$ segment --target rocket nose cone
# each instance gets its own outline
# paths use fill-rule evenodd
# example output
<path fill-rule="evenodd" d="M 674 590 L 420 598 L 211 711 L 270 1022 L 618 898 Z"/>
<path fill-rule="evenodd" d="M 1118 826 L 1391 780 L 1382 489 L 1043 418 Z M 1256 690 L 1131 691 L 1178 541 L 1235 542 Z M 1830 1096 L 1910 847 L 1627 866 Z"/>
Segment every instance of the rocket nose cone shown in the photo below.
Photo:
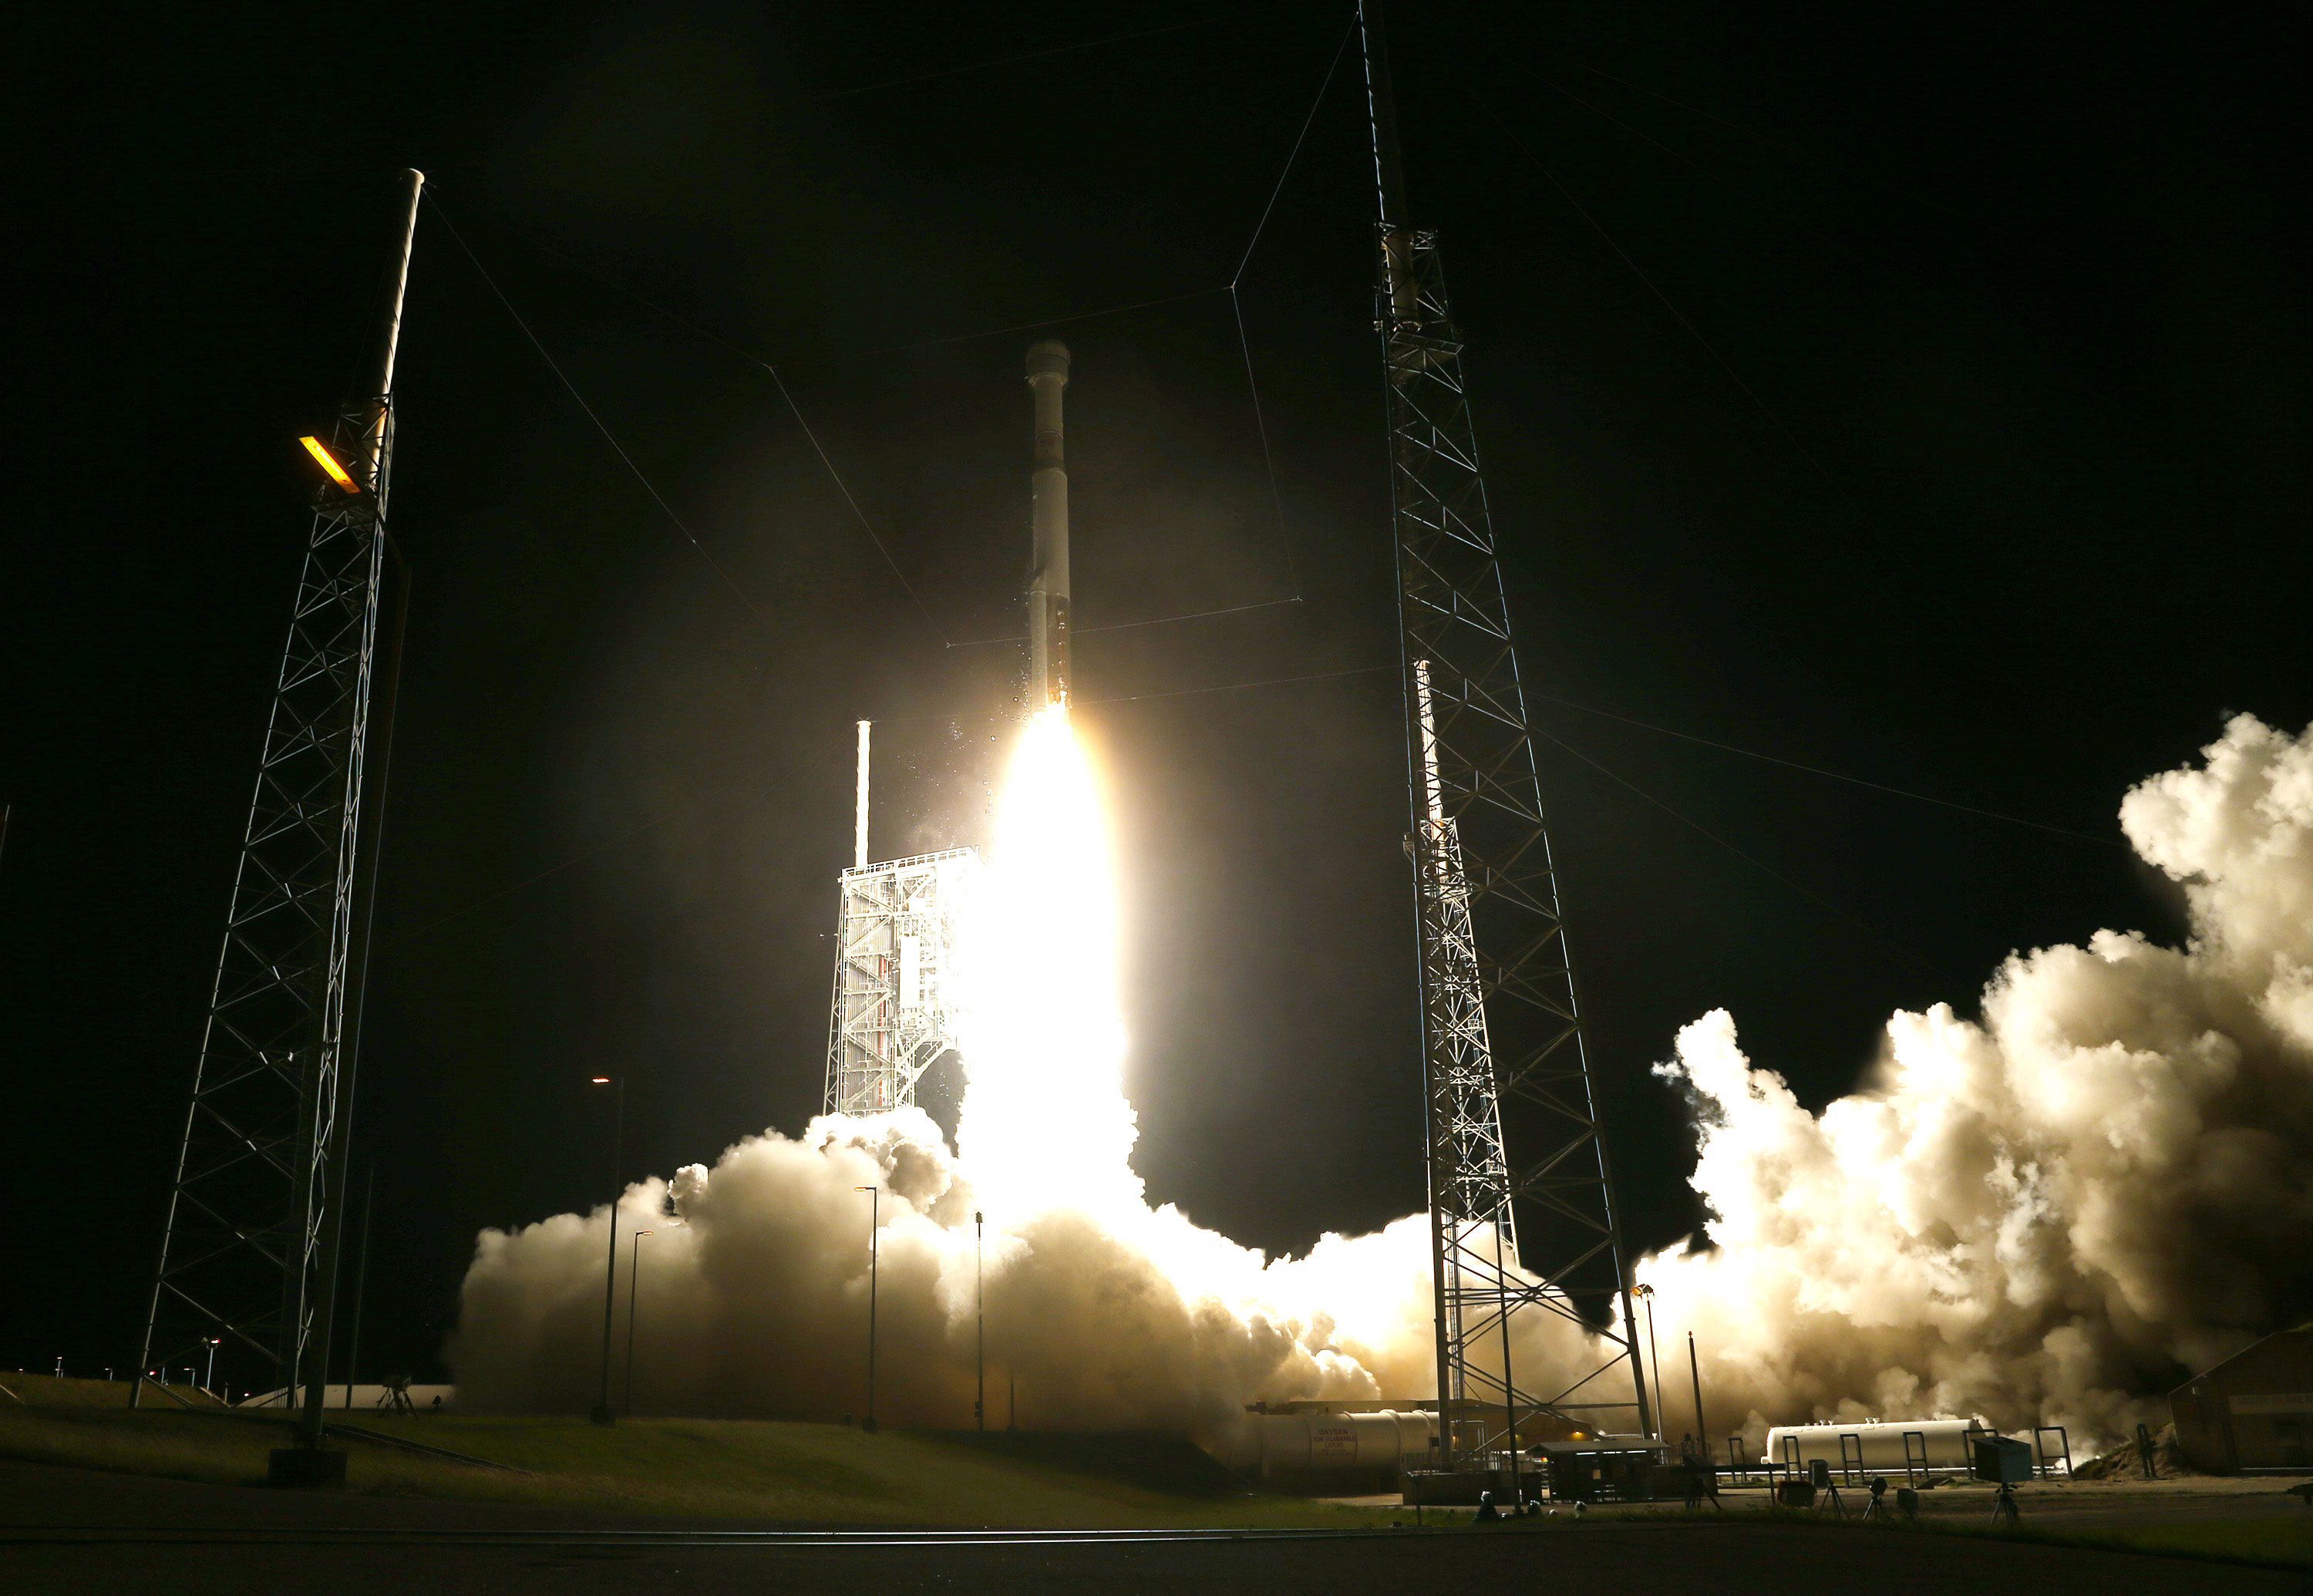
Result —
<path fill-rule="evenodd" d="M 1032 345 L 1026 356 L 1026 377 L 1032 383 L 1041 376 L 1058 375 L 1065 384 L 1069 375 L 1070 365 L 1070 352 L 1066 345 L 1059 340 L 1046 339 Z"/>

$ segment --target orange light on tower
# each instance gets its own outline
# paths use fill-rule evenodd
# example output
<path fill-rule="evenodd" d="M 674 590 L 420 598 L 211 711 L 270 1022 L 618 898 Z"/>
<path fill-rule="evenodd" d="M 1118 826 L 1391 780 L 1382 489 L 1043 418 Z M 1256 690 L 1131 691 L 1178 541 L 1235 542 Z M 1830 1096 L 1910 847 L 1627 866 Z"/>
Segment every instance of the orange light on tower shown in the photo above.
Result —
<path fill-rule="evenodd" d="M 361 491 L 360 486 L 317 437 L 308 436 L 299 439 L 303 446 L 334 482 L 350 495 L 358 495 Z"/>

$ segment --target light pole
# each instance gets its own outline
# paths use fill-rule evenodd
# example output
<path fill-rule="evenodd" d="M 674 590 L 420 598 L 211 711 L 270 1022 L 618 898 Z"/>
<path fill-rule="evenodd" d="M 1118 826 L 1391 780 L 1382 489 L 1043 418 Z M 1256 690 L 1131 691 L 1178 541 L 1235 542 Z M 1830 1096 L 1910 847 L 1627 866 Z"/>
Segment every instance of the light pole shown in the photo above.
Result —
<path fill-rule="evenodd" d="M 352 1316 L 349 1327 L 349 1342 L 346 1376 L 345 1410 L 352 1409 L 365 1291 L 366 1272 L 374 1195 L 374 1160 L 366 1176 L 360 1250 Z"/>
<path fill-rule="evenodd" d="M 1698 1444 L 1707 1449 L 1709 1444 L 1704 1428 L 1704 1417 L 1699 1372 L 1699 1362 L 1693 1332 L 1688 1332 L 1691 1375 L 1693 1382 L 1693 1394 L 1696 1416 L 1696 1434 Z"/>
<path fill-rule="evenodd" d="M 636 1324 L 638 1309 L 638 1273 L 641 1239 L 655 1233 L 652 1229 L 636 1231 L 630 1256 L 629 1319 L 624 1380 L 624 1407 L 627 1416 L 631 1417 L 633 1411 L 633 1365 Z"/>
<path fill-rule="evenodd" d="M 203 1383 L 204 1388 L 214 1397 L 214 1366 L 217 1349 L 221 1343 L 221 1336 L 204 1337 L 207 1347 L 207 1366 Z"/>
<path fill-rule="evenodd" d="M 975 1282 L 977 1331 L 975 1418 L 976 1431 L 985 1433 L 985 1316 L 983 1254 L 984 1213 L 975 1210 Z"/>
<path fill-rule="evenodd" d="M 616 1422 L 610 1400 L 611 1359 L 615 1294 L 616 1239 L 620 1171 L 622 1165 L 623 1078 L 594 1077 L 591 1084 L 613 1086 L 612 1198 L 609 1213 L 609 1239 L 606 1266 L 605 1301 L 598 1398 L 590 1417 L 595 1424 L 608 1426 Z"/>
<path fill-rule="evenodd" d="M 871 1434 L 878 1429 L 875 1413 L 876 1380 L 876 1306 L 879 1242 L 879 1221 L 880 1190 L 876 1185 L 854 1187 L 871 1195 L 871 1265 L 867 1371 L 867 1398 L 864 1431 Z"/>
<path fill-rule="evenodd" d="M 1656 1441 L 1659 1442 L 1664 1437 L 1660 1404 L 1663 1389 L 1659 1371 L 1658 1350 L 1656 1344 L 1653 1302 L 1656 1293 L 1651 1284 L 1640 1283 L 1631 1287 L 1631 1293 L 1644 1301 L 1646 1306 L 1649 1348 L 1655 1374 L 1654 1386 L 1656 1410 L 1653 1415 Z"/>

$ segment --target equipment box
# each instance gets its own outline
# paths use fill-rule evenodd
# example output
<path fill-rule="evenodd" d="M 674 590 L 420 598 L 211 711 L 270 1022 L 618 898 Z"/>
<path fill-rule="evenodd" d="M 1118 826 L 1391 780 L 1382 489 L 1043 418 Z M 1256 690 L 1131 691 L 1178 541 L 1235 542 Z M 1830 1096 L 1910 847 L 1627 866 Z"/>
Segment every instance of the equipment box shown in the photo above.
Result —
<path fill-rule="evenodd" d="M 2025 1483 L 2033 1477 L 2032 1448 L 2020 1442 L 2000 1436 L 1978 1436 L 1974 1442 L 1973 1475 L 1976 1479 L 2004 1486 Z"/>

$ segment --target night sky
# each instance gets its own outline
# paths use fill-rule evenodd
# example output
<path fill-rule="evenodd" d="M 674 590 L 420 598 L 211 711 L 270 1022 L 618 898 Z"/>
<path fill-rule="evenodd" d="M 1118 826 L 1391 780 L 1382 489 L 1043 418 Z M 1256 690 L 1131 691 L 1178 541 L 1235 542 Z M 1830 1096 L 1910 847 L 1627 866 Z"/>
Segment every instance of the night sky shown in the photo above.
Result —
<path fill-rule="evenodd" d="M 1016 635 L 1027 551 L 1029 340 L 1066 338 L 1077 621 L 1086 629 L 1297 598 L 1234 614 L 1081 636 L 1078 716 L 1113 785 L 1127 913 L 1131 1091 L 1151 1196 L 1271 1250 L 1406 1213 L 1421 1202 L 1412 917 L 1361 78 L 1348 51 L 1232 297 L 1227 291 L 1351 17 L 1349 4 L 907 7 L 395 7 L 383 13 L 152 13 L 130 37 L 38 40 L 55 183 L 14 219 L 59 269 L 28 314 L 35 380 L 1 567 L 0 1157 L 20 1210 L 0 1310 L 0 1364 L 91 1372 L 131 1362 L 312 488 L 298 445 L 354 388 L 400 167 L 428 172 L 403 339 L 392 522 L 415 572 L 353 1168 L 377 1172 L 367 1369 L 435 1370 L 474 1232 L 607 1198 L 607 1123 L 587 1076 L 630 1072 L 624 1177 L 671 1172 L 768 1124 L 799 1131 L 821 1096 L 836 870 L 849 860 L 850 721 L 878 719 L 879 856 L 980 840 L 1024 660 Z M 1659 1247 L 1697 1225 L 1682 1105 L 1649 1071 L 1683 1023 L 1727 1005 L 1753 1054 L 1817 1104 L 1855 1085 L 1891 1008 L 1973 1001 L 2005 953 L 2117 926 L 2180 935 L 2178 895 L 2117 844 L 2118 798 L 2248 710 L 2291 731 L 2313 717 L 2306 651 L 2308 359 L 2301 75 L 2281 31 L 2231 8 L 2010 10 L 1673 5 L 1408 9 L 1392 31 L 1413 216 L 1445 240 L 1630 1239 Z M 656 505 L 508 315 L 477 260 L 667 503 Z M 2041 830 L 1744 757 L 1649 726 L 2041 824 Z M 840 491 L 763 363 L 773 364 L 857 506 Z"/>

